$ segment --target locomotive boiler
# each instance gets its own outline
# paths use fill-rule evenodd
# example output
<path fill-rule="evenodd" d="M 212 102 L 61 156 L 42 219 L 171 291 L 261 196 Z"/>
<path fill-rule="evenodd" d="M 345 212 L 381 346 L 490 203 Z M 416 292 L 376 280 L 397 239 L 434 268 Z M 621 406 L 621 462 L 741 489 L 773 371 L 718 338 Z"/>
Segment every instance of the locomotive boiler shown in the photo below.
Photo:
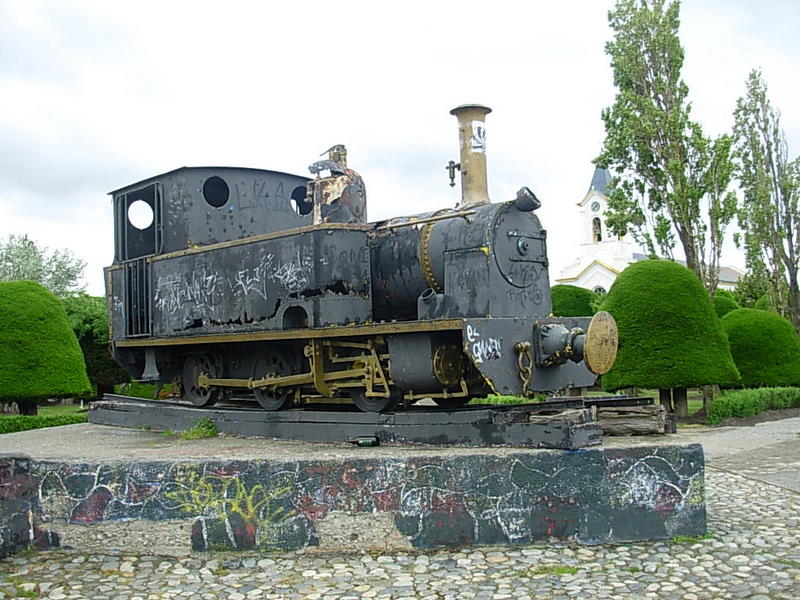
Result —
<path fill-rule="evenodd" d="M 535 212 L 540 202 L 528 188 L 522 188 L 511 201 L 491 203 L 486 189 L 485 106 L 465 105 L 452 110 L 459 122 L 460 162 L 448 164 L 452 180 L 460 170 L 463 197 L 458 207 L 368 223 L 365 182 L 348 166 L 344 146 L 333 146 L 325 159 L 310 166 L 313 179 L 273 171 L 241 168 L 184 167 L 114 191 L 115 259 L 105 273 L 113 353 L 135 380 L 180 383 L 185 397 L 197 405 L 211 405 L 226 394 L 250 392 L 264 409 L 275 410 L 317 402 L 354 404 L 363 411 L 384 411 L 426 396 L 449 408 L 489 394 L 530 396 L 535 392 L 587 386 L 612 366 L 617 348 L 616 325 L 607 312 L 584 318 L 554 318 L 551 313 L 546 234 Z"/>

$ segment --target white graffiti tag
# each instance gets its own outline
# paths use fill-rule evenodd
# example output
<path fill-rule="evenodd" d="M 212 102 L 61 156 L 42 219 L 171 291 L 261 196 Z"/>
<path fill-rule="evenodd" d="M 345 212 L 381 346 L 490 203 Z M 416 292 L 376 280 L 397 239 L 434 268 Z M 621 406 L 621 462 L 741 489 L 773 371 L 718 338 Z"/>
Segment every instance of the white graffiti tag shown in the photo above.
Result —
<path fill-rule="evenodd" d="M 154 303 L 159 310 L 173 314 L 187 304 L 193 304 L 196 308 L 212 307 L 218 303 L 221 290 L 218 285 L 222 280 L 217 273 L 204 272 L 198 274 L 192 273 L 190 280 L 185 281 L 179 276 L 173 276 L 159 277 L 156 284 Z"/>
<path fill-rule="evenodd" d="M 467 338 L 471 345 L 471 353 L 476 363 L 482 363 L 486 360 L 496 360 L 502 358 L 502 339 L 490 337 L 483 338 L 478 330 L 474 328 L 471 324 L 467 324 Z"/>
<path fill-rule="evenodd" d="M 231 278 L 228 279 L 228 284 L 235 296 L 247 296 L 251 291 L 265 300 L 267 299 L 267 287 L 268 273 L 272 267 L 274 256 L 270 253 L 268 254 L 262 254 L 258 265 L 253 269 L 248 268 L 240 270 Z"/>
<path fill-rule="evenodd" d="M 290 262 L 282 265 L 273 272 L 271 278 L 281 284 L 291 292 L 297 292 L 306 288 L 309 282 L 308 276 L 305 270 L 298 263 Z"/>

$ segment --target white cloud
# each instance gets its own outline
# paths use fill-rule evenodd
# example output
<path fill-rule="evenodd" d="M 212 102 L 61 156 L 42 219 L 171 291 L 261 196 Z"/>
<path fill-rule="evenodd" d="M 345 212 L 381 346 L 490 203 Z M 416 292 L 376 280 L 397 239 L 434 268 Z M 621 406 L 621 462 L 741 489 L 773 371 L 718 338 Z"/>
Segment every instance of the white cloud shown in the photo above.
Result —
<path fill-rule="evenodd" d="M 609 37 L 605 16 L 612 3 L 586 0 L 577 2 L 405 2 L 396 6 L 372 2 L 232 3 L 192 2 L 157 3 L 33 2 L 0 4 L 0 225 L 0 234 L 25 233 L 52 248 L 69 248 L 89 262 L 87 278 L 91 293 L 102 293 L 101 267 L 111 261 L 111 213 L 106 191 L 182 165 L 242 165 L 300 173 L 334 142 L 348 145 L 351 165 L 366 179 L 371 219 L 452 206 L 459 194 L 449 187 L 444 165 L 457 157 L 455 119 L 447 114 L 454 105 L 478 101 L 495 109 L 487 120 L 490 194 L 494 200 L 510 199 L 520 186 L 529 185 L 545 203 L 539 215 L 548 231 L 553 275 L 577 256 L 576 203 L 587 190 L 603 134 L 600 111 L 614 99 L 610 70 L 602 47 Z M 792 27 L 800 15 L 792 2 L 733 2 L 694 0 L 682 8 L 682 39 L 686 49 L 685 78 L 689 84 L 696 117 L 714 134 L 729 128 L 735 99 L 742 94 L 748 70 L 763 67 L 774 103 L 782 108 L 791 150 L 800 153 L 800 111 L 796 111 L 798 41 Z"/>

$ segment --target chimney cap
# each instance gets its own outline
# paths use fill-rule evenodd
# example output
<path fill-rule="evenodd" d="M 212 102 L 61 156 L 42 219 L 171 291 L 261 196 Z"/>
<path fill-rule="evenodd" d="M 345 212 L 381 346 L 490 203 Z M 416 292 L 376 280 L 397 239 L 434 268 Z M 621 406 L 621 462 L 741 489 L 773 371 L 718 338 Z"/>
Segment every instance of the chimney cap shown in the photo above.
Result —
<path fill-rule="evenodd" d="M 475 109 L 483 111 L 484 115 L 491 113 L 492 109 L 484 105 L 478 104 L 464 104 L 456 107 L 450 111 L 451 115 L 457 116 L 459 112 L 471 109 Z"/>

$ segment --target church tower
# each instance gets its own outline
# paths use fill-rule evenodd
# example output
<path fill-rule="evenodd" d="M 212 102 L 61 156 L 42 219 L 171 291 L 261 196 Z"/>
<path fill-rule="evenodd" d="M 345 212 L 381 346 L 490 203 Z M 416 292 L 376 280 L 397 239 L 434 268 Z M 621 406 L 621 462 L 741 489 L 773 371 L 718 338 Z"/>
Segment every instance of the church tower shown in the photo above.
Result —
<path fill-rule="evenodd" d="M 582 200 L 577 203 L 580 210 L 583 234 L 581 238 L 581 256 L 577 261 L 564 269 L 556 281 L 557 283 L 574 285 L 594 290 L 599 293 L 606 293 L 616 277 L 634 258 L 636 246 L 629 234 L 620 238 L 610 233 L 605 222 L 605 214 L 608 204 L 607 190 L 612 177 L 607 169 L 596 167 L 588 190 Z"/>
<path fill-rule="evenodd" d="M 608 201 L 607 190 L 610 184 L 611 176 L 607 169 L 597 167 L 594 172 L 589 189 L 581 201 L 577 203 L 583 228 L 580 247 L 581 255 L 576 261 L 562 270 L 555 283 L 573 285 L 589 289 L 602 294 L 607 293 L 618 274 L 630 264 L 648 258 L 642 252 L 629 233 L 621 237 L 614 236 L 608 229 L 605 223 Z M 733 290 L 743 272 L 732 266 L 721 266 L 719 288 Z"/>

